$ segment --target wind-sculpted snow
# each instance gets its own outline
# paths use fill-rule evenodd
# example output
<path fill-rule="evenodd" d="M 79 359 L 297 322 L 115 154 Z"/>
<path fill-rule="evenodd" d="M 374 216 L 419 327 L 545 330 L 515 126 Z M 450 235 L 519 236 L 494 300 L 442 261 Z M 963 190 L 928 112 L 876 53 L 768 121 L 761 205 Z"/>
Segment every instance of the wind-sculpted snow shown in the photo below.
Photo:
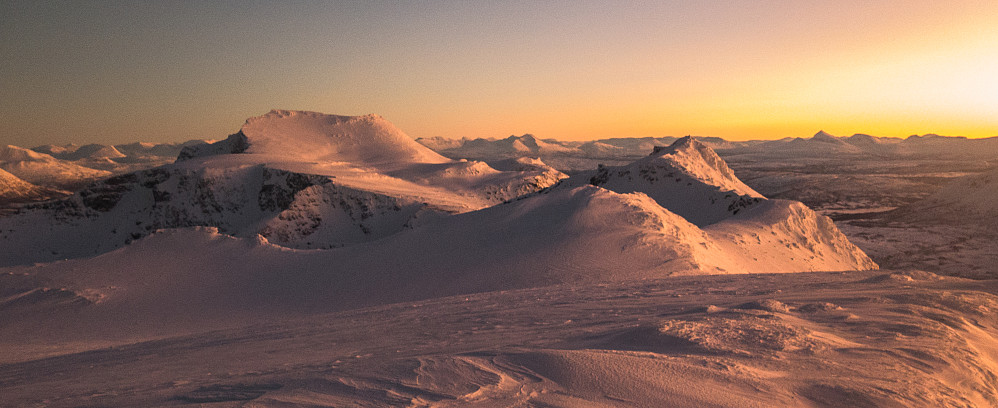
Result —
<path fill-rule="evenodd" d="M 735 255 L 747 269 L 772 272 L 790 272 L 796 270 L 832 270 L 875 269 L 879 267 L 865 253 L 854 245 L 843 235 L 829 218 L 818 214 L 799 202 L 784 200 L 765 200 L 736 215 L 704 228 L 708 235 L 726 251 Z"/>
<path fill-rule="evenodd" d="M 5 388 L 0 400 L 4 405 L 111 406 L 196 406 L 209 403 L 269 407 L 296 406 L 511 406 L 840 407 L 981 407 L 998 405 L 993 379 L 998 375 L 998 324 L 992 312 L 998 305 L 995 281 L 971 281 L 911 271 L 810 274 L 697 276 L 588 285 L 565 285 L 441 298 L 326 314 L 270 309 L 252 315 L 233 312 L 231 319 L 196 332 L 173 331 L 180 317 L 138 325 L 140 331 L 155 325 L 162 333 L 132 332 L 134 337 L 72 338 L 50 331 L 18 330 L 42 325 L 23 316 L 8 320 L 0 338 L 0 382 Z M 79 330 L 80 317 L 93 318 L 85 309 L 111 306 L 109 299 L 65 313 L 45 314 L 47 322 L 60 324 L 65 333 Z M 102 329 L 113 332 L 150 310 L 122 308 L 118 319 L 108 319 Z M 206 293 L 216 286 L 212 279 L 204 279 Z M 24 343 L 25 334 L 46 340 Z M 142 293 L 155 294 L 154 284 Z"/>

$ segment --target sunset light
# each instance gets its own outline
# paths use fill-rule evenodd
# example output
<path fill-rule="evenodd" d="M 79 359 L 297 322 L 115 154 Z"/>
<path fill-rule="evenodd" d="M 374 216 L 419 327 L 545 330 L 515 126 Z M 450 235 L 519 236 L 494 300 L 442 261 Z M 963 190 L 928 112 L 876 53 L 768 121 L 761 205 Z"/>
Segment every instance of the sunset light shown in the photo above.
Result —
<path fill-rule="evenodd" d="M 0 0 L 0 407 L 635 407 L 998 407 L 998 0 Z"/>
<path fill-rule="evenodd" d="M 0 12 L 5 16 L 0 42 L 2 85 L 0 136 L 3 142 L 25 144 L 85 139 L 106 142 L 145 138 L 164 142 L 209 137 L 232 130 L 231 122 L 278 107 L 353 114 L 377 113 L 389 118 L 415 137 L 498 137 L 526 133 L 561 139 L 585 140 L 605 137 L 707 135 L 736 139 L 800 137 L 824 128 L 838 134 L 866 133 L 887 136 L 933 133 L 974 137 L 997 136 L 998 4 L 992 1 L 888 1 L 785 2 L 781 1 L 683 2 L 548 2 L 530 5 L 492 2 L 434 2 L 415 4 L 368 2 L 318 3 L 216 3 L 212 2 L 98 3 L 2 2 Z"/>

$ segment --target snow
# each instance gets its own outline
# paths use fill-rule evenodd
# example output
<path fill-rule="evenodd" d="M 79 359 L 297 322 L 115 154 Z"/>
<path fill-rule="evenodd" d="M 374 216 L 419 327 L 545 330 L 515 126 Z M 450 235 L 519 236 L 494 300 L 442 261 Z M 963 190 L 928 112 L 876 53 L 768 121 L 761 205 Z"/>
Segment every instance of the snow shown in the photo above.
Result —
<path fill-rule="evenodd" d="M 204 146 L 205 151 L 190 150 L 185 156 L 193 157 L 221 153 L 241 153 L 279 157 L 292 157 L 299 161 L 322 162 L 336 161 L 382 168 L 417 163 L 446 163 L 450 160 L 417 143 L 389 122 L 376 115 L 350 117 L 300 111 L 274 110 L 264 115 L 248 119 L 239 132 L 214 146 Z"/>
<path fill-rule="evenodd" d="M 819 158 L 749 143 L 691 137 L 566 143 L 526 136 L 480 142 L 481 146 L 509 145 L 486 160 L 452 160 L 427 150 L 382 118 L 373 115 L 354 117 L 274 110 L 248 122 L 226 141 L 168 146 L 182 161 L 96 180 L 67 199 L 30 205 L 0 219 L 0 362 L 1 406 L 145 406 L 214 404 L 230 406 L 986 406 L 998 405 L 993 379 L 998 373 L 998 291 L 995 282 L 940 276 L 919 269 L 933 256 L 944 273 L 972 246 L 984 263 L 995 260 L 988 234 L 947 221 L 917 230 L 898 214 L 867 215 L 862 203 L 829 201 L 825 209 L 848 209 L 856 219 L 840 224 L 860 246 L 852 244 L 833 222 L 797 201 L 765 198 L 758 187 L 828 189 L 833 197 L 847 186 L 871 191 L 878 181 L 911 177 L 916 188 L 988 167 L 976 162 L 919 173 L 858 159 L 902 151 L 894 146 L 924 143 L 944 152 L 990 146 L 955 138 L 903 141 L 859 136 L 840 138 L 826 134 L 770 146 L 830 146 L 849 155 Z M 964 223 L 988 218 L 990 175 L 961 180 L 916 208 L 923 214 L 962 212 Z M 584 146 L 613 157 L 612 164 L 566 176 L 548 161 L 598 159 L 576 155 Z M 152 143 L 114 146 L 126 158 L 106 158 L 109 165 L 161 149 Z M 66 161 L 15 147 L 10 156 L 53 163 Z M 861 248 L 880 259 L 915 269 L 881 270 Z M 811 170 L 848 166 L 814 179 Z M 438 146 L 475 146 L 467 138 L 459 144 L 436 140 Z M 909 166 L 935 168 L 932 161 L 904 161 Z M 639 157 L 629 157 L 631 146 L 645 146 Z M 812 183 L 796 185 L 781 171 Z M 971 235 L 952 242 L 955 229 Z M 938 240 L 928 250 L 919 240 Z"/>
<path fill-rule="evenodd" d="M 110 172 L 85 167 L 57 159 L 51 156 L 15 146 L 0 147 L 0 168 L 27 182 L 38 185 L 63 189 L 72 189 L 97 178 L 109 176 Z"/>
<path fill-rule="evenodd" d="M 97 255 L 121 247 L 158 229 L 194 226 L 214 226 L 231 235 L 250 238 L 259 233 L 274 241 L 293 248 L 330 248 L 376 240 L 450 213 L 474 211 L 548 187 L 566 176 L 540 162 L 517 165 L 518 170 L 498 171 L 483 162 L 454 161 L 440 157 L 410 139 L 385 120 L 375 116 L 346 117 L 305 112 L 276 111 L 248 121 L 240 132 L 216 144 L 190 144 L 180 155 L 183 161 L 153 169 L 125 174 L 92 184 L 64 201 L 30 207 L 17 216 L 0 219 L 0 241 L 13 250 L 0 253 L 0 264 L 20 264 Z M 299 157 L 289 153 L 308 144 L 317 157 Z"/>
<path fill-rule="evenodd" d="M 267 310 L 252 318 L 194 333 L 172 332 L 160 337 L 138 331 L 146 337 L 89 341 L 18 343 L 3 349 L 0 377 L 5 385 L 2 400 L 8 405 L 193 406 L 207 403 L 262 406 L 665 406 L 991 406 L 998 401 L 991 379 L 996 374 L 998 323 L 989 311 L 998 306 L 995 281 L 971 281 L 902 271 L 773 275 L 736 275 L 685 277 L 595 285 L 566 285 L 440 298 L 331 313 Z M 108 320 L 111 332 L 147 310 L 122 309 L 124 320 Z M 49 322 L 71 322 L 79 312 L 50 313 Z M 175 324 L 171 319 L 139 325 L 139 330 Z M 0 338 L 9 343 L 14 331 L 4 330 Z M 193 320 L 202 317 L 193 304 Z M 23 319 L 7 327 L 20 328 Z"/>
<path fill-rule="evenodd" d="M 764 199 L 762 196 L 736 178 L 724 161 L 710 148 L 694 139 L 687 137 L 678 140 L 668 147 L 658 147 L 650 155 L 625 166 L 613 167 L 603 166 L 594 171 L 577 173 L 564 182 L 562 186 L 576 186 L 590 184 L 621 193 L 640 192 L 647 194 L 663 207 L 702 227 L 722 220 Z"/>
<path fill-rule="evenodd" d="M 113 146 L 97 144 L 89 144 L 81 146 L 66 146 L 60 149 L 51 145 L 33 148 L 33 150 L 48 153 L 59 159 L 72 161 L 86 159 L 116 159 L 125 157 L 127 156 Z"/>
<path fill-rule="evenodd" d="M 385 164 L 366 152 L 391 152 L 394 142 L 418 146 L 412 140 L 395 141 L 396 134 L 371 136 L 373 122 L 376 129 L 392 129 L 377 117 L 346 117 L 276 111 L 248 121 L 241 132 L 227 139 L 229 154 L 193 155 L 171 166 L 118 176 L 90 186 L 65 201 L 43 205 L 0 220 L 0 240 L 13 250 L 0 255 L 1 264 L 11 265 L 90 256 L 116 249 L 159 229 L 196 226 L 214 227 L 235 237 L 252 238 L 259 234 L 284 247 L 304 249 L 359 246 L 338 258 L 369 259 L 365 264 L 346 264 L 343 269 L 397 270 L 393 254 L 409 254 L 413 274 L 480 272 L 474 276 L 448 278 L 456 293 L 523 287 L 544 283 L 658 277 L 672 274 L 778 272 L 876 268 L 829 223 L 801 206 L 784 205 L 779 220 L 743 218 L 727 223 L 729 233 L 709 236 L 700 228 L 728 218 L 766 199 L 739 181 L 712 149 L 687 137 L 623 168 L 576 175 L 543 194 L 537 194 L 566 176 L 536 160 L 522 158 L 498 163 L 504 172 L 478 161 L 418 161 L 421 156 L 405 155 L 399 163 Z M 332 134 L 350 148 L 331 147 L 319 154 L 331 162 L 313 162 L 289 156 L 276 141 L 295 146 L 288 129 L 304 132 L 302 144 L 317 143 Z M 747 235 L 774 234 L 756 249 L 726 249 L 746 241 Z M 509 270 L 531 271 L 531 277 L 508 277 Z M 260 127 L 248 136 L 242 134 L 250 125 Z M 357 134 L 343 133 L 347 122 Z M 344 159 L 371 159 L 357 164 Z M 499 235 L 482 234 L 483 227 Z M 609 256 L 597 250 L 611 247 Z M 625 172 L 641 176 L 635 181 Z M 220 149 L 218 144 L 199 147 Z"/>
<path fill-rule="evenodd" d="M 768 200 L 748 209 L 742 213 L 704 228 L 725 251 L 739 254 L 740 264 L 752 271 L 778 272 L 865 269 L 877 269 L 878 265 L 844 236 L 829 218 L 818 214 L 799 202 L 783 200 Z"/>
<path fill-rule="evenodd" d="M 898 209 L 895 216 L 910 222 L 917 222 L 935 224 L 947 222 L 955 222 L 963 224 L 976 223 L 980 222 L 993 224 L 992 220 L 998 219 L 998 169 L 982 173 L 956 178 L 944 186 L 937 192 L 921 200 Z"/>
<path fill-rule="evenodd" d="M 4 170 L 0 169 L 0 204 L 15 202 L 26 202 L 51 197 L 53 192 L 27 182 L 18 178 L 12 174 Z"/>

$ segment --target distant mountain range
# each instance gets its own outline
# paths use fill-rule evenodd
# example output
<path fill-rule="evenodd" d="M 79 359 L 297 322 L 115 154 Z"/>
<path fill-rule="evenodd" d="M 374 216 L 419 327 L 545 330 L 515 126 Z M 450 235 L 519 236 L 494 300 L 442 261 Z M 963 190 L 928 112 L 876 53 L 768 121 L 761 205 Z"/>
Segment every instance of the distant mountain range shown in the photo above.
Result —
<path fill-rule="evenodd" d="M 622 166 L 605 166 L 568 176 L 535 159 L 520 157 L 488 162 L 449 159 L 420 144 L 377 115 L 351 117 L 294 111 L 274 111 L 248 120 L 238 132 L 216 143 L 192 143 L 178 149 L 176 162 L 98 180 L 62 199 L 23 206 L 17 213 L 0 217 L 0 263 L 14 273 L 3 297 L 21 307 L 87 314 L 95 323 L 114 316 L 184 316 L 191 312 L 221 317 L 286 308 L 332 310 L 463 293 L 531 287 L 570 282 L 600 282 L 682 275 L 876 269 L 877 265 L 842 235 L 831 221 L 798 202 L 767 199 L 741 182 L 707 143 L 689 137 L 649 150 L 644 157 Z M 118 148 L 88 148 L 89 157 L 136 151 Z M 515 140 L 507 145 L 541 149 L 548 142 Z M 20 152 L 27 158 L 61 161 L 48 154 Z"/>
<path fill-rule="evenodd" d="M 202 140 L 193 140 L 182 143 L 135 143 L 112 145 L 93 144 L 41 145 L 29 149 L 15 146 L 0 147 L 0 168 L 8 173 L 3 178 L 5 187 L 0 187 L 0 206 L 63 197 L 99 179 L 169 164 L 186 155 L 203 155 L 215 149 L 219 152 L 229 152 L 231 140 L 214 143 Z M 777 140 L 732 141 L 714 137 L 692 137 L 701 143 L 712 148 L 722 157 L 745 156 L 776 159 L 867 157 L 904 158 L 961 158 L 990 160 L 998 155 L 998 138 L 974 139 L 933 135 L 913 136 L 904 139 L 879 137 L 860 134 L 847 137 L 836 137 L 822 131 L 809 138 L 789 138 Z M 646 155 L 657 146 L 668 146 L 680 138 L 673 137 L 614 138 L 583 142 L 543 139 L 528 134 L 500 139 L 473 139 L 417 138 L 417 142 L 450 159 L 470 159 L 492 163 L 507 159 L 526 158 L 543 159 L 546 164 L 559 170 L 572 172 L 589 169 L 600 163 L 625 164 Z M 292 149 L 284 153 L 301 158 L 313 156 L 313 152 Z M 385 161 L 402 152 L 388 151 L 379 153 Z M 22 187 L 11 188 L 13 182 Z M 254 132 L 252 124 L 248 132 Z"/>
<path fill-rule="evenodd" d="M 702 143 L 714 149 L 722 156 L 749 154 L 777 157 L 784 156 L 800 157 L 855 156 L 924 157 L 954 157 L 961 156 L 990 158 L 998 154 L 998 138 L 970 139 L 963 137 L 948 137 L 935 135 L 913 136 L 904 139 L 872 136 L 861 134 L 845 137 L 837 137 L 820 130 L 812 138 L 787 138 L 775 140 L 730 141 L 715 137 L 693 137 Z M 416 140 L 450 158 L 473 158 L 486 160 L 495 158 L 527 156 L 544 158 L 562 156 L 604 159 L 634 158 L 645 154 L 656 146 L 666 146 L 676 141 L 676 137 L 615 138 L 584 142 L 560 141 L 553 139 L 539 139 L 531 134 L 500 139 L 468 139 L 420 138 Z"/>

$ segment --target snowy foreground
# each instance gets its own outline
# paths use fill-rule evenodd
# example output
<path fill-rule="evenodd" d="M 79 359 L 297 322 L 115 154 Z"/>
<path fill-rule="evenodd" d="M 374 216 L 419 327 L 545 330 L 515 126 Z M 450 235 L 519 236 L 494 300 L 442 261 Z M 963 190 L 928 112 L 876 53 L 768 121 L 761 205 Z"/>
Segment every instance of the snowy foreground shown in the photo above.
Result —
<path fill-rule="evenodd" d="M 981 191 L 998 192 L 993 174 L 960 179 L 936 196 L 927 196 L 931 183 L 963 174 L 908 174 L 901 167 L 866 178 L 802 171 L 835 167 L 818 155 L 921 154 L 940 145 L 986 150 L 994 144 L 936 138 L 896 140 L 829 136 L 737 145 L 717 139 L 616 140 L 573 146 L 525 137 L 495 140 L 434 141 L 440 151 L 483 154 L 485 161 L 438 154 L 376 115 L 352 117 L 278 110 L 248 120 L 237 133 L 214 143 L 51 146 L 0 150 L 0 186 L 13 205 L 0 216 L 0 406 L 532 406 L 553 407 L 604 406 L 998 406 L 997 281 L 976 281 L 922 271 L 927 267 L 972 276 L 995 277 L 993 241 L 962 238 L 990 225 L 968 219 L 994 219 L 994 201 L 968 198 Z M 917 202 L 869 188 L 885 180 L 921 183 Z M 713 149 L 742 149 L 730 156 L 753 178 L 750 188 Z M 558 162 L 590 166 L 561 171 L 530 155 L 539 152 Z M 822 212 L 838 216 L 849 234 L 796 198 L 820 204 Z M 616 158 L 607 165 L 576 155 L 597 153 Z M 882 272 L 864 250 L 891 264 Z M 760 194 L 756 185 L 778 193 L 783 200 Z"/>
<path fill-rule="evenodd" d="M 776 406 L 862 407 L 881 406 L 994 406 L 998 401 L 994 384 L 998 367 L 998 300 L 995 281 L 974 281 L 916 272 L 854 272 L 676 277 L 650 281 L 593 285 L 564 285 L 433 299 L 328 314 L 269 316 L 236 328 L 160 338 L 15 346 L 5 345 L 0 375 L 5 406 L 174 406 L 215 403 L 209 406 L 689 406 L 771 407 Z"/>

